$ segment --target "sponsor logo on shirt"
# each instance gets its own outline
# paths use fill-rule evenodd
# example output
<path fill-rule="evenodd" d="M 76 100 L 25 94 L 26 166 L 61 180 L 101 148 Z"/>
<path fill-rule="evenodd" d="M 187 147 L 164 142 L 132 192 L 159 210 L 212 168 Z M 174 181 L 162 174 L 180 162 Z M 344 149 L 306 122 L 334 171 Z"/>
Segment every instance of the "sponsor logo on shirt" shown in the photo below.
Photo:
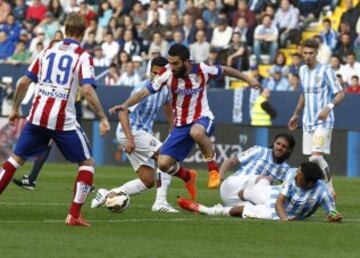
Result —
<path fill-rule="evenodd" d="M 320 88 L 316 87 L 308 87 L 304 88 L 304 93 L 315 94 L 319 94 L 320 92 Z"/>
<path fill-rule="evenodd" d="M 178 89 L 174 92 L 178 95 L 186 95 L 186 96 L 198 94 L 202 91 L 203 91 L 203 88 L 199 87 L 198 88 L 184 89 Z"/>
<path fill-rule="evenodd" d="M 48 88 L 50 87 L 39 87 L 38 91 L 38 95 L 44 96 L 45 97 L 49 97 L 58 99 L 67 100 L 68 98 L 68 93 L 69 89 L 50 88 Z"/>

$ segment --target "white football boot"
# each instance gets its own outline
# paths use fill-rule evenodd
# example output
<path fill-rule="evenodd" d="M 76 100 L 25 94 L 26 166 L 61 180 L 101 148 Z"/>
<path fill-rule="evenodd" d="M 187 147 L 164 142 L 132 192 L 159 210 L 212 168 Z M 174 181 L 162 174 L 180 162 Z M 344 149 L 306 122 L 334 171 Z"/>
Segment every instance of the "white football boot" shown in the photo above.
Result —
<path fill-rule="evenodd" d="M 154 212 L 159 212 L 174 213 L 178 213 L 179 211 L 174 208 L 166 201 L 160 202 L 156 201 L 153 205 L 151 209 Z"/>
<path fill-rule="evenodd" d="M 97 208 L 103 205 L 104 205 L 107 196 L 109 192 L 107 189 L 103 189 L 103 188 L 97 191 L 95 198 L 92 199 L 91 204 L 91 208 Z"/>

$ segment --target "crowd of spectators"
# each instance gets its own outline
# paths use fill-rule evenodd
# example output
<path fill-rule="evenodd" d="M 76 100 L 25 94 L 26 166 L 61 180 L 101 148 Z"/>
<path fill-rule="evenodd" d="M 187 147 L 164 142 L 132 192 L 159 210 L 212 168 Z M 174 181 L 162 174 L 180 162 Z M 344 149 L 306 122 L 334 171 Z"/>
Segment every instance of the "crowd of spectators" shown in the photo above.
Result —
<path fill-rule="evenodd" d="M 175 43 L 181 43 L 189 47 L 192 59 L 197 62 L 228 65 L 241 70 L 245 70 L 262 81 L 263 86 L 275 91 L 299 91 L 299 82 L 298 71 L 302 62 L 300 53 L 292 53 L 291 64 L 287 62 L 285 55 L 279 52 L 279 48 L 285 48 L 292 44 L 300 44 L 301 34 L 311 22 L 319 20 L 324 9 L 331 11 L 339 4 L 338 0 L 320 0 L 316 1 L 300 0 L 163 0 L 90 0 L 86 1 L 72 0 L 16 0 L 10 1 L 0 0 L 0 62 L 16 65 L 23 63 L 28 64 L 53 40 L 60 40 L 64 38 L 63 25 L 66 14 L 70 12 L 79 12 L 84 16 L 88 24 L 82 46 L 94 56 L 94 66 L 107 68 L 108 72 L 104 80 L 106 86 L 124 85 L 133 86 L 143 79 L 149 71 L 150 60 L 159 55 L 166 56 L 168 48 Z M 331 63 L 344 87 L 350 85 L 348 92 L 360 92 L 356 89 L 360 76 L 360 5 L 353 6 L 353 1 L 346 0 L 346 11 L 342 14 L 339 29 L 333 29 L 330 19 L 322 19 L 323 29 L 316 37 L 321 44 L 318 59 L 320 63 Z M 259 78 L 258 66 L 265 63 L 272 64 L 268 78 Z M 221 77 L 210 83 L 210 88 L 224 88 L 226 80 Z M 252 62 L 251 55 L 255 57 Z"/>

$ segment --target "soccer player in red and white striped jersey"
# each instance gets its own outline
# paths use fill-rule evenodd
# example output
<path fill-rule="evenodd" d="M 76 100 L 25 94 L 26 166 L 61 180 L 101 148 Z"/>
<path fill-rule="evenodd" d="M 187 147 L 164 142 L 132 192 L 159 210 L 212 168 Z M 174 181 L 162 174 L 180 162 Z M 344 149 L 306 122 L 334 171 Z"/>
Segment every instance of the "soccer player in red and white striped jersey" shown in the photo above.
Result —
<path fill-rule="evenodd" d="M 256 80 L 252 80 L 242 73 L 232 68 L 225 66 L 212 65 L 210 66 L 204 63 L 195 63 L 189 60 L 189 52 L 188 48 L 181 44 L 175 44 L 168 50 L 168 57 L 169 65 L 164 68 L 160 73 L 159 77 L 153 82 L 148 84 L 146 88 L 133 95 L 125 102 L 110 109 L 110 112 L 122 111 L 137 103 L 143 98 L 160 90 L 164 87 L 168 87 L 172 97 L 172 104 L 175 122 L 175 126 L 161 148 L 158 163 L 160 170 L 179 177 L 186 181 L 191 180 L 191 176 L 188 170 L 180 167 L 179 163 L 186 158 L 195 143 L 197 143 L 208 165 L 209 173 L 209 177 L 208 188 L 217 188 L 220 184 L 220 178 L 210 137 L 214 131 L 213 116 L 208 104 L 206 85 L 209 79 L 215 78 L 222 73 L 229 76 L 244 80 L 254 87 L 260 88 L 260 84 Z"/>
<path fill-rule="evenodd" d="M 94 90 L 95 84 L 92 57 L 80 47 L 86 26 L 84 18 L 80 15 L 71 12 L 65 22 L 65 29 L 66 39 L 51 45 L 40 53 L 39 57 L 32 63 L 27 72 L 18 82 L 11 114 L 9 118 L 10 123 L 15 123 L 19 116 L 19 107 L 31 82 L 37 83 L 32 107 L 25 126 L 20 136 L 13 154 L 3 165 L 0 171 L 0 194 L 4 190 L 16 171 L 29 157 L 41 154 L 47 147 L 51 139 L 55 142 L 65 158 L 79 164 L 78 174 L 74 188 L 74 196 L 66 222 L 67 225 L 76 226 L 90 226 L 80 214 L 80 210 L 88 194 L 93 183 L 94 163 L 91 157 L 90 145 L 86 136 L 80 126 L 76 123 L 75 102 L 77 91 L 77 85 L 81 85 L 86 99 L 100 119 L 100 134 L 106 134 L 110 129 L 109 123 Z"/>

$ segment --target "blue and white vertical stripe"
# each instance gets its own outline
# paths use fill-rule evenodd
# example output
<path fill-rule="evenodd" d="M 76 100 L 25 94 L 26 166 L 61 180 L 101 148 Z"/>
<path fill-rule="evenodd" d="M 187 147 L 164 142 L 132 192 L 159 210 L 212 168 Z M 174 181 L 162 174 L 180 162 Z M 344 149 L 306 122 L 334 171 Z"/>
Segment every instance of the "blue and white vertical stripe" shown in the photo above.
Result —
<path fill-rule="evenodd" d="M 272 188 L 270 204 L 272 212 L 273 219 L 278 219 L 278 216 L 275 210 L 275 204 L 279 193 L 280 193 L 286 196 L 286 199 L 284 207 L 288 217 L 295 217 L 299 220 L 305 219 L 310 216 L 321 206 L 325 213 L 328 214 L 332 211 L 336 211 L 335 203 L 331 193 L 330 192 L 327 185 L 322 180 L 318 180 L 313 188 L 309 189 L 303 189 L 299 187 L 295 184 L 295 173 L 290 181 L 286 181 L 280 189 L 278 186 Z"/>
<path fill-rule="evenodd" d="M 313 131 L 318 128 L 332 129 L 334 125 L 334 113 L 332 109 L 326 120 L 319 120 L 318 117 L 320 111 L 333 100 L 335 94 L 342 90 L 342 88 L 336 77 L 335 73 L 329 65 L 325 64 L 320 64 L 318 63 L 314 69 L 310 69 L 306 64 L 300 67 L 299 73 L 301 84 L 301 89 L 305 99 L 305 104 L 303 116 L 303 131 Z"/>
<path fill-rule="evenodd" d="M 152 134 L 153 133 L 152 129 L 153 127 L 154 121 L 159 111 L 160 107 L 166 103 L 170 103 L 170 95 L 167 87 L 163 87 L 160 91 L 145 98 L 137 104 L 129 108 L 130 113 L 129 117 L 130 125 L 132 131 L 138 131 L 142 130 Z M 138 84 L 131 93 L 132 95 L 144 88 L 149 83 L 147 79 Z M 121 125 L 119 122 L 118 126 L 118 130 L 122 131 Z"/>
<path fill-rule="evenodd" d="M 267 148 L 259 146 L 255 146 L 241 153 L 238 157 L 240 164 L 240 168 L 236 171 L 234 175 L 257 175 L 272 176 L 275 181 L 284 181 L 286 174 L 290 167 L 286 162 L 279 163 L 275 162 L 273 158 L 272 149 Z"/>

